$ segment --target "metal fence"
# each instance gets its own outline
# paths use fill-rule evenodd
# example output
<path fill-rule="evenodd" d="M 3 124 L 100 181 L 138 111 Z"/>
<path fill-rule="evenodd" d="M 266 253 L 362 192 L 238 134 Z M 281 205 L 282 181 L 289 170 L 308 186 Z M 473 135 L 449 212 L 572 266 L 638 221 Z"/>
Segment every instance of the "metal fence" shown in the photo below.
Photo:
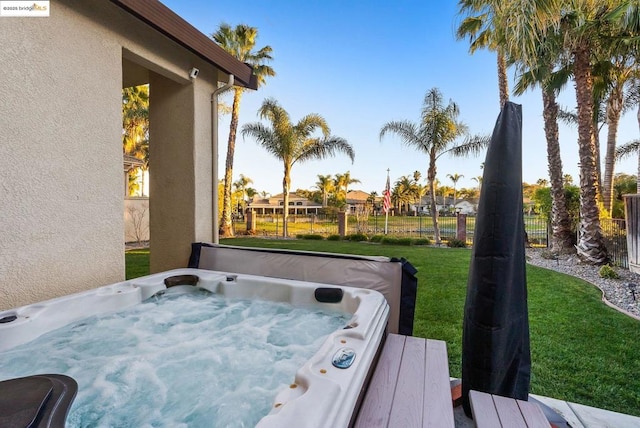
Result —
<path fill-rule="evenodd" d="M 626 224 L 624 219 L 601 219 L 600 222 L 605 243 L 609 256 L 611 264 L 619 267 L 628 268 L 628 256 L 626 234 Z"/>
<path fill-rule="evenodd" d="M 307 215 L 288 215 L 288 234 L 292 237 L 299 235 L 321 235 L 325 237 L 338 234 L 338 220 L 337 215 L 330 215 L 311 214 Z M 396 237 L 425 238 L 434 240 L 434 230 L 431 216 L 389 216 L 386 222 L 387 234 Z M 607 249 L 613 265 L 626 268 L 628 263 L 625 221 L 621 219 L 601 219 L 601 226 Z M 361 233 L 371 236 L 385 234 L 385 215 L 358 216 L 350 214 L 347 218 L 346 235 Z M 550 226 L 543 217 L 535 216 L 524 216 L 525 229 L 529 244 L 534 247 L 549 247 L 551 235 Z M 259 236 L 272 237 L 282 236 L 282 215 L 256 215 L 255 235 Z M 440 216 L 438 222 L 441 239 L 447 241 L 457 236 L 457 218 L 453 216 Z M 466 216 L 466 236 L 469 246 L 473 243 L 475 224 L 475 216 Z M 234 221 L 234 229 L 236 234 L 246 234 L 246 224 L 244 219 Z"/>

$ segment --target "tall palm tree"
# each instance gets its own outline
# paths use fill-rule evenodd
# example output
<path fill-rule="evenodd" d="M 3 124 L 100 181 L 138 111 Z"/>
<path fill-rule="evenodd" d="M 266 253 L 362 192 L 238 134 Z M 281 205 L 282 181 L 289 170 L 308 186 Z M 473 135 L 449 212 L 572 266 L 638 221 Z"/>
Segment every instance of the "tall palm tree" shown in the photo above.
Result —
<path fill-rule="evenodd" d="M 456 31 L 456 35 L 458 39 L 469 38 L 470 44 L 469 51 L 472 54 L 479 49 L 485 48 L 491 51 L 495 51 L 497 56 L 497 62 L 500 108 L 509 100 L 507 69 L 507 64 L 504 49 L 501 43 L 501 35 L 500 31 L 504 28 L 504 0 L 459 0 L 458 4 L 459 8 L 459 14 L 466 16 Z"/>
<path fill-rule="evenodd" d="M 347 154 L 353 163 L 355 154 L 353 148 L 345 139 L 330 135 L 330 130 L 324 118 L 317 114 L 306 115 L 295 124 L 292 123 L 289 114 L 273 99 L 269 98 L 265 100 L 259 110 L 259 117 L 272 123 L 270 127 L 258 122 L 244 125 L 242 129 L 242 137 L 251 136 L 265 149 L 283 162 L 283 193 L 284 197 L 283 212 L 283 237 L 287 237 L 287 225 L 289 192 L 291 180 L 291 170 L 294 164 L 316 159 L 322 159 L 340 152 Z M 313 136 L 316 130 L 321 131 L 322 137 Z"/>
<path fill-rule="evenodd" d="M 453 182 L 454 196 L 454 208 L 457 202 L 457 183 L 459 179 L 464 177 L 465 176 L 457 173 L 452 174 L 447 174 L 447 177 Z"/>
<path fill-rule="evenodd" d="M 440 244 L 440 234 L 438 224 L 438 213 L 436 207 L 436 189 L 435 182 L 437 173 L 436 162 L 439 157 L 446 153 L 450 153 L 456 156 L 462 156 L 471 153 L 477 153 L 488 144 L 488 137 L 469 137 L 466 124 L 458 120 L 459 112 L 458 106 L 451 100 L 445 107 L 442 95 L 437 88 L 433 88 L 426 93 L 423 103 L 420 120 L 417 124 L 409 121 L 394 121 L 386 123 L 380 131 L 380 139 L 390 132 L 398 135 L 403 143 L 427 154 L 429 158 L 429 166 L 427 172 L 427 177 L 431 199 L 431 214 L 434 230 L 434 239 L 436 243 Z M 466 137 L 464 142 L 456 146 L 452 145 L 459 137 Z"/>
<path fill-rule="evenodd" d="M 259 87 L 265 84 L 267 76 L 275 76 L 275 71 L 265 63 L 271 61 L 272 48 L 268 45 L 256 50 L 256 43 L 258 32 L 257 28 L 246 25 L 240 24 L 233 28 L 224 22 L 212 36 L 215 42 L 227 52 L 237 59 L 252 66 Z M 233 235 L 231 212 L 231 191 L 233 171 L 233 164 L 240 103 L 244 88 L 237 86 L 233 87 L 234 95 L 232 107 L 225 168 L 223 206 L 222 220 L 220 224 L 220 236 L 227 237 Z"/>
<path fill-rule="evenodd" d="M 328 195 L 334 190 L 334 182 L 331 175 L 318 175 L 318 180 L 315 184 L 315 186 L 322 194 L 322 200 L 323 208 L 327 206 Z"/>
<path fill-rule="evenodd" d="M 551 216 L 552 237 L 551 248 L 558 253 L 569 253 L 575 251 L 573 240 L 572 222 L 567 207 L 564 186 L 562 161 L 560 153 L 558 118 L 560 110 L 556 100 L 559 92 L 566 84 L 570 75 L 570 68 L 564 67 L 555 70 L 556 64 L 560 62 L 558 56 L 560 39 L 553 39 L 554 45 L 541 46 L 539 50 L 540 61 L 537 69 L 533 70 L 524 68 L 515 86 L 514 92 L 519 95 L 539 84 L 542 94 L 544 127 L 546 142 L 548 168 L 551 186 L 552 205 Z"/>
<path fill-rule="evenodd" d="M 616 158 L 615 153 L 617 141 L 617 134 L 619 122 L 625 107 L 625 87 L 637 72 L 637 68 L 634 57 L 631 52 L 623 52 L 614 52 L 612 60 L 606 63 L 606 69 L 603 74 L 603 83 L 608 89 L 606 104 L 607 132 L 607 140 L 605 160 L 605 169 L 602 181 L 602 196 L 604 208 L 611 213 L 613 196 L 613 180 Z"/>
<path fill-rule="evenodd" d="M 531 69 L 537 69 L 539 61 L 539 45 L 548 40 L 562 39 L 562 51 L 571 63 L 575 84 L 578 119 L 578 136 L 580 171 L 580 220 L 577 253 L 582 260 L 594 264 L 604 264 L 607 260 L 607 252 L 601 230 L 599 216 L 597 171 L 593 119 L 593 77 L 591 65 L 598 48 L 607 36 L 611 36 L 612 26 L 605 22 L 605 17 L 621 2 L 617 0 L 590 0 L 586 1 L 556 0 L 543 1 L 537 0 L 520 0 L 516 2 L 506 2 L 510 18 L 510 31 L 504 33 L 506 50 Z"/>

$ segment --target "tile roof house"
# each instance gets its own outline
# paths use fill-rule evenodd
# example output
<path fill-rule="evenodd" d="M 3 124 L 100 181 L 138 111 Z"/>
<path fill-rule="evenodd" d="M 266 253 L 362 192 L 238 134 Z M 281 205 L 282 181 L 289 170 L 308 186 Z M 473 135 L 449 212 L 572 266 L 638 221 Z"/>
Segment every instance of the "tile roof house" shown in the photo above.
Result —
<path fill-rule="evenodd" d="M 124 280 L 123 160 L 122 149 L 122 88 L 146 83 L 150 84 L 150 122 L 151 218 L 151 271 L 155 272 L 187 265 L 191 242 L 214 240 L 212 213 L 218 199 L 212 196 L 217 190 L 217 139 L 213 127 L 217 112 L 211 99 L 222 81 L 254 89 L 258 86 L 251 67 L 238 61 L 157 0 L 51 0 L 49 17 L 2 17 L 0 28 L 0 94 L 0 168 L 2 175 L 0 219 L 0 309 L 5 309 Z"/>
<path fill-rule="evenodd" d="M 248 205 L 248 209 L 254 210 L 258 214 L 282 214 L 283 210 L 283 193 L 282 193 L 265 198 L 254 197 Z M 289 192 L 289 213 L 294 215 L 301 214 L 318 214 L 322 208 L 322 204 L 317 203 L 306 198 L 298 195 L 294 192 Z"/>

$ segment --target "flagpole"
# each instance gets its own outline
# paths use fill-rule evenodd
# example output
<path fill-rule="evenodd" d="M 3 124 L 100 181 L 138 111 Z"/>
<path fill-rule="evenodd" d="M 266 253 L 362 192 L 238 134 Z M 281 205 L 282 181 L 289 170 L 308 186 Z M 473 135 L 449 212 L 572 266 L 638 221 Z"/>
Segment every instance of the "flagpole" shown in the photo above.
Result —
<path fill-rule="evenodd" d="M 388 207 L 385 211 L 385 229 L 384 234 L 386 235 L 388 232 L 388 217 L 389 209 Z M 386 192 L 390 192 L 389 185 L 389 169 L 387 169 L 387 186 L 385 190 Z M 385 194 L 385 198 L 387 197 Z"/>

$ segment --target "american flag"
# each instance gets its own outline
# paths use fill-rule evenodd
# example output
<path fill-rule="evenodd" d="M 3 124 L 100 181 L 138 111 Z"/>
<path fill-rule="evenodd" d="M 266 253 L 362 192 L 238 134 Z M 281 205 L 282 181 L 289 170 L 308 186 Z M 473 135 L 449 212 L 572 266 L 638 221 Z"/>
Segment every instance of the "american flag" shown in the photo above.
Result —
<path fill-rule="evenodd" d="M 383 211 L 386 215 L 389 211 L 391 206 L 391 200 L 390 183 L 389 176 L 387 176 L 386 186 L 384 191 L 383 194 Z"/>

